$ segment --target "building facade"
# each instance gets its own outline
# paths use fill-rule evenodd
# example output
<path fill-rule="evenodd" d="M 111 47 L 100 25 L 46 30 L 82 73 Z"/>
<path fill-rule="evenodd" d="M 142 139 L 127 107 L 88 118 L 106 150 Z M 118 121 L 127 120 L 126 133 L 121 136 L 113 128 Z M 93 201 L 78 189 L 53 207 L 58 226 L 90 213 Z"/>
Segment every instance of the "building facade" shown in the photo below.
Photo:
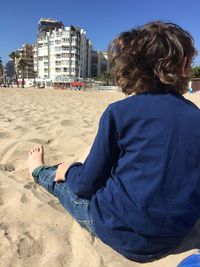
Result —
<path fill-rule="evenodd" d="M 15 77 L 15 71 L 14 64 L 12 59 L 10 59 L 6 64 L 5 66 L 7 74 L 7 78 L 8 76 L 11 80 L 12 79 Z"/>
<path fill-rule="evenodd" d="M 92 51 L 91 56 L 91 77 L 100 78 L 102 74 L 107 73 L 109 69 L 107 53 L 106 51 L 102 51 L 96 50 L 98 51 Z"/>
<path fill-rule="evenodd" d="M 50 80 L 53 82 L 65 82 L 80 78 L 85 78 L 90 77 L 91 71 L 89 64 L 91 60 L 91 52 L 92 46 L 86 35 L 86 32 L 78 27 L 72 26 L 65 27 L 62 23 L 55 20 L 45 19 L 40 19 L 38 26 L 37 42 L 34 46 L 34 69 L 37 73 L 37 76 L 39 79 Z"/>
<path fill-rule="evenodd" d="M 20 50 L 19 48 L 16 52 L 15 67 L 17 73 L 17 77 L 21 79 L 23 75 L 25 79 L 33 79 L 35 74 L 34 73 L 34 69 L 33 52 L 33 45 L 25 44 L 24 44 Z M 23 68 L 21 67 L 20 66 L 20 61 L 23 60 L 24 64 Z"/>

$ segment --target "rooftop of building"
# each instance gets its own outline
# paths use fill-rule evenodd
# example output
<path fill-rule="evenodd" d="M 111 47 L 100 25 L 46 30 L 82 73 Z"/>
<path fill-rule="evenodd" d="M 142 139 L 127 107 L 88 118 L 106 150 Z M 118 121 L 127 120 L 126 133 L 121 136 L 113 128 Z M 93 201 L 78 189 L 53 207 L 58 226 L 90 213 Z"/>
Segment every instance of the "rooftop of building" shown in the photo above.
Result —
<path fill-rule="evenodd" d="M 39 22 L 37 23 L 40 24 L 42 22 L 49 22 L 54 23 L 58 23 L 59 21 L 54 19 L 48 18 L 40 18 Z"/>

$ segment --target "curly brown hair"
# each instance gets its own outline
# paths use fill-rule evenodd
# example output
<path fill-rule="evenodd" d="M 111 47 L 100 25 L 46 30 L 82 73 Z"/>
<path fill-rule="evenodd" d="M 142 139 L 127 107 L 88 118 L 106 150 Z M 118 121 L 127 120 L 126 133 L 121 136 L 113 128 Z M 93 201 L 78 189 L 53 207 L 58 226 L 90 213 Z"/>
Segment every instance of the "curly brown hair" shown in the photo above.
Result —
<path fill-rule="evenodd" d="M 108 55 L 114 78 L 117 84 L 122 88 L 122 92 L 128 95 L 134 93 L 151 92 L 174 91 L 183 94 L 187 88 L 192 59 L 196 54 L 196 50 L 194 46 L 193 39 L 191 35 L 176 24 L 159 21 L 155 21 L 136 28 L 130 31 L 121 33 L 110 45 L 108 51 Z M 184 75 L 182 72 L 182 66 L 185 58 L 187 58 L 187 63 Z"/>

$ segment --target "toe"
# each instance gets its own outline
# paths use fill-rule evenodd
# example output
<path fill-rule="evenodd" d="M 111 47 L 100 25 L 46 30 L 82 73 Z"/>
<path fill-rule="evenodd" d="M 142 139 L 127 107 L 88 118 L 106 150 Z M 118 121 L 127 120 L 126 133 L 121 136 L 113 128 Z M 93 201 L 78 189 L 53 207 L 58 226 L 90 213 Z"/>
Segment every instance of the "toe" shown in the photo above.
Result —
<path fill-rule="evenodd" d="M 42 154 L 44 151 L 44 149 L 42 145 L 40 147 L 39 145 L 39 150 Z"/>
<path fill-rule="evenodd" d="M 30 152 L 33 154 L 33 153 L 37 151 L 37 147 L 33 147 Z"/>
<path fill-rule="evenodd" d="M 38 146 L 36 146 L 31 149 L 29 153 L 29 155 L 31 155 L 36 152 L 38 152 L 43 153 L 44 151 L 44 149 L 42 145 Z"/>
<path fill-rule="evenodd" d="M 38 147 L 36 145 L 33 150 L 35 151 L 33 152 L 37 152 L 38 151 Z"/>

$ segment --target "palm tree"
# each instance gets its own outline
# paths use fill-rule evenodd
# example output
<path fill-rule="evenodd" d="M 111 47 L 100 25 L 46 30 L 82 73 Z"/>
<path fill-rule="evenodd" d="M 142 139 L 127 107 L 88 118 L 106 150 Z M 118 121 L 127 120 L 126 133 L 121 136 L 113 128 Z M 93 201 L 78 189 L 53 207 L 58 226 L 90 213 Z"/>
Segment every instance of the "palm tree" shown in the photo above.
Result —
<path fill-rule="evenodd" d="M 25 84 L 24 80 L 25 68 L 28 64 L 25 59 L 21 58 L 20 59 L 18 63 L 19 70 L 21 71 L 22 81 L 21 87 L 24 88 L 24 82 Z"/>
<path fill-rule="evenodd" d="M 15 52 L 14 51 L 10 53 L 9 56 L 13 61 L 14 69 L 15 76 L 17 87 L 19 87 L 18 78 L 17 72 L 16 69 L 16 59 L 20 58 L 19 57 L 19 55 Z"/>

